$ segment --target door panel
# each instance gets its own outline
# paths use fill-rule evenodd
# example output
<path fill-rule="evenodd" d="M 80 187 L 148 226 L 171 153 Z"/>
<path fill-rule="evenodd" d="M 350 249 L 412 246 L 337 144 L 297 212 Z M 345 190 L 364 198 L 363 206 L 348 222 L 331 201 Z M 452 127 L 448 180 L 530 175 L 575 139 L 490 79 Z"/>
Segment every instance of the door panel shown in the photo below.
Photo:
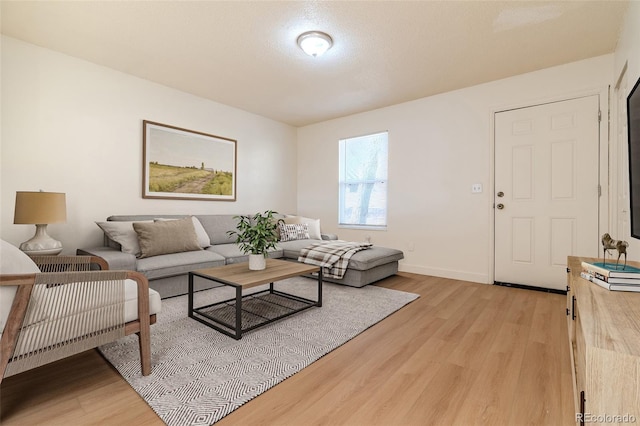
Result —
<path fill-rule="evenodd" d="M 533 262 L 534 242 L 534 222 L 533 218 L 519 217 L 514 217 L 512 220 L 512 228 L 513 232 L 512 245 L 513 246 L 512 253 L 513 262 L 530 264 Z"/>
<path fill-rule="evenodd" d="M 530 200 L 533 198 L 534 188 L 533 165 L 533 160 L 535 153 L 535 147 L 528 145 L 522 146 L 515 146 L 512 150 L 513 165 L 512 170 L 512 184 L 513 190 L 512 190 L 514 198 L 520 201 Z"/>
<path fill-rule="evenodd" d="M 575 163 L 574 140 L 562 141 L 552 143 L 551 148 L 551 198 L 554 200 L 570 200 L 575 198 L 574 189 L 574 181 L 575 171 L 573 166 Z"/>
<path fill-rule="evenodd" d="M 566 259 L 567 255 L 597 256 L 599 247 L 598 214 L 599 123 L 598 116 L 599 105 L 598 96 L 581 98 L 497 113 L 495 117 L 495 204 L 503 207 L 495 210 L 495 281 L 563 290 L 566 285 Z"/>

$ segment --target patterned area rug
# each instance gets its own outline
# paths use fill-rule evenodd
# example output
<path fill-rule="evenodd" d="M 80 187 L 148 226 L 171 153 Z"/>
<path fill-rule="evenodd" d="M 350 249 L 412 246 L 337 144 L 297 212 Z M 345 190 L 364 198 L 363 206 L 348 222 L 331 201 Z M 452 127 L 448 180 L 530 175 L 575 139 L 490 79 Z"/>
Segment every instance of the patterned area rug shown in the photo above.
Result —
<path fill-rule="evenodd" d="M 304 368 L 418 297 L 418 295 L 372 286 L 357 288 L 325 283 L 323 287 L 323 304 L 321 308 L 314 307 L 247 333 L 238 341 L 187 317 L 187 296 L 182 296 L 163 300 L 162 310 L 155 325 L 151 326 L 152 375 L 145 377 L 140 374 L 137 337 L 131 336 L 101 347 L 101 352 L 162 419 L 167 425 L 208 425 L 216 422 L 245 403 Z M 275 288 L 316 301 L 317 289 L 316 280 L 300 277 L 277 282 Z M 215 301 L 233 298 L 233 289 L 221 287 L 197 293 L 195 306 L 202 306 L 201 301 Z"/>

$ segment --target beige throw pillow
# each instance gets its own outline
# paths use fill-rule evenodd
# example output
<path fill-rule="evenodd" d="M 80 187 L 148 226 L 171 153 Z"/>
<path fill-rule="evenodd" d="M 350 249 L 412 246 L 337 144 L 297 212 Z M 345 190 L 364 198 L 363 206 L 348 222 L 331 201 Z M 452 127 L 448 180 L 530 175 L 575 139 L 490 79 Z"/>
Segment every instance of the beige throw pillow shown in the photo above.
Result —
<path fill-rule="evenodd" d="M 182 252 L 201 250 L 194 227 L 192 219 L 189 217 L 182 219 L 167 221 L 159 221 L 151 223 L 134 223 L 133 227 L 138 236 L 141 253 L 139 257 L 144 258 L 158 255 Z"/>
<path fill-rule="evenodd" d="M 199 244 L 202 248 L 206 248 L 212 245 L 211 244 L 210 239 L 205 229 L 199 220 L 199 219 L 194 216 L 190 216 L 193 222 L 194 228 Z M 165 221 L 176 220 L 178 219 L 160 218 L 155 218 L 154 221 Z"/>

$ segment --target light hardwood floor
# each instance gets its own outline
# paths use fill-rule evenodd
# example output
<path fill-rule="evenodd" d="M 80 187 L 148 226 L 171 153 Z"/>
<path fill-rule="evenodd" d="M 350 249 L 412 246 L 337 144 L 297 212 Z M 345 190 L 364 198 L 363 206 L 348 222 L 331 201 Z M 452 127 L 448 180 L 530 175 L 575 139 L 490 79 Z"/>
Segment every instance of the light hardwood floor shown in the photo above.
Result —
<path fill-rule="evenodd" d="M 218 425 L 566 425 L 575 424 L 565 310 L 565 295 L 478 284 L 406 273 L 379 282 L 384 287 L 418 293 L 420 298 L 293 376 L 249 402 L 220 421 Z M 162 425 L 161 420 L 96 351 L 89 351 L 77 356 L 5 379 L 0 390 L 1 409 L 0 422 L 4 425 L 64 425 L 103 424 Z"/>

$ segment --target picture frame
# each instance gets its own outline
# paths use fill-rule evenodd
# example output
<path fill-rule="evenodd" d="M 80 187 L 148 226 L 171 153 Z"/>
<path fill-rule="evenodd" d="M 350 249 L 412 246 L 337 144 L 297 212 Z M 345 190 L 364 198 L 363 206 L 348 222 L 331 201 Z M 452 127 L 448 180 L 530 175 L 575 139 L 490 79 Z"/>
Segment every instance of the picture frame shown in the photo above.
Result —
<path fill-rule="evenodd" d="M 216 201 L 236 201 L 237 141 L 232 139 L 146 120 L 143 120 L 143 171 L 142 198 L 149 199 L 205 200 Z"/>

